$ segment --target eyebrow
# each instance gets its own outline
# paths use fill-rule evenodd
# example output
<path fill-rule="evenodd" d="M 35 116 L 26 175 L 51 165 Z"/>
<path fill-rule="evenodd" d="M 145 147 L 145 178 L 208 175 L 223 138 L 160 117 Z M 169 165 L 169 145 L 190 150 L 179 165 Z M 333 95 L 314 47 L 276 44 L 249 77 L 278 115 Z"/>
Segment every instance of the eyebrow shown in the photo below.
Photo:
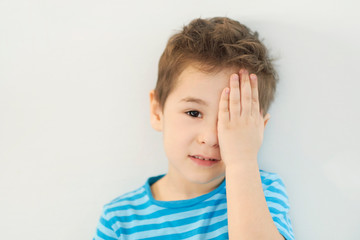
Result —
<path fill-rule="evenodd" d="M 188 102 L 186 103 L 190 102 L 195 103 L 202 105 L 208 106 L 208 105 L 204 100 L 192 97 L 188 97 L 184 98 L 178 102 Z"/>

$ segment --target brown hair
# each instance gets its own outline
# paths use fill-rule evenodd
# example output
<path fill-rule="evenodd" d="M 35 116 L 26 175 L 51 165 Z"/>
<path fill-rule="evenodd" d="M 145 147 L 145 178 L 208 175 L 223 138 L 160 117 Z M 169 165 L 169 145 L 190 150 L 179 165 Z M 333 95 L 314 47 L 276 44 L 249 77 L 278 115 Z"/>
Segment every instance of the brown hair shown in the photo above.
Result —
<path fill-rule="evenodd" d="M 159 102 L 161 109 L 164 109 L 165 102 L 168 96 L 175 87 L 177 78 L 184 69 L 191 64 L 195 64 L 199 70 L 207 72 L 219 71 L 224 68 L 233 67 L 246 68 L 249 72 L 257 75 L 258 79 L 259 96 L 260 108 L 265 116 L 274 98 L 278 76 L 272 64 L 272 60 L 269 58 L 267 49 L 259 39 L 257 32 L 253 32 L 247 27 L 234 20 L 224 17 L 215 17 L 208 19 L 195 19 L 192 21 L 179 32 L 175 34 L 169 39 L 166 47 L 159 61 L 157 82 L 155 90 L 155 98 Z"/>

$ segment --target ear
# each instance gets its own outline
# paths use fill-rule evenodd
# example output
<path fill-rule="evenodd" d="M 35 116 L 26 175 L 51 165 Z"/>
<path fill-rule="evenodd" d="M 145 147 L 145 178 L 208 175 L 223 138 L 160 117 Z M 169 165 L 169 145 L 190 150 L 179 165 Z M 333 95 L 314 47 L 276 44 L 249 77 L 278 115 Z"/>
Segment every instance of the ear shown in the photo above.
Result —
<path fill-rule="evenodd" d="M 267 123 L 271 116 L 268 112 L 264 117 L 264 129 L 266 127 Z"/>
<path fill-rule="evenodd" d="M 162 111 L 160 105 L 156 99 L 154 90 L 151 90 L 149 94 L 150 100 L 150 119 L 152 127 L 157 131 L 162 131 L 162 122 L 163 116 Z"/>

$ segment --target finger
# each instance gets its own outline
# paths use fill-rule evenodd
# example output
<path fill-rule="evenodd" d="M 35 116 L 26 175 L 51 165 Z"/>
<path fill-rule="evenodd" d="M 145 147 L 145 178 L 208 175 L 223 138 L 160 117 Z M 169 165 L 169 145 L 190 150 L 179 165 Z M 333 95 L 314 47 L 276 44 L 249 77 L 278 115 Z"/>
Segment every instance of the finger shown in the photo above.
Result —
<path fill-rule="evenodd" d="M 259 114 L 260 110 L 258 94 L 258 80 L 256 75 L 255 74 L 251 74 L 250 77 L 251 81 L 252 97 L 252 114 L 253 116 L 257 116 Z"/>
<path fill-rule="evenodd" d="M 240 97 L 240 87 L 239 78 L 238 74 L 232 74 L 230 78 L 230 87 L 229 106 L 230 116 L 230 120 L 237 118 L 235 117 L 240 117 L 241 108 Z"/>
<path fill-rule="evenodd" d="M 251 87 L 248 72 L 247 70 L 240 70 L 240 74 L 241 80 L 240 79 L 241 85 L 241 115 L 247 115 L 247 116 L 251 115 L 251 91 Z"/>
<path fill-rule="evenodd" d="M 226 88 L 224 88 L 221 94 L 219 105 L 219 110 L 218 117 L 219 121 L 223 123 L 227 123 L 230 119 L 229 110 L 229 103 L 228 105 L 229 99 L 229 94 L 230 90 L 227 86 Z"/>

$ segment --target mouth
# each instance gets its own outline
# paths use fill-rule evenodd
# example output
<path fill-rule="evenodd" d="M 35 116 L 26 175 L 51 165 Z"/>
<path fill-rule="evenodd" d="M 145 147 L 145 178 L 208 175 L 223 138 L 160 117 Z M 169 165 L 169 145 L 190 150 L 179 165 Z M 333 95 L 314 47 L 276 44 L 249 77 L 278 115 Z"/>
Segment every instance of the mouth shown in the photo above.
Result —
<path fill-rule="evenodd" d="M 217 161 L 221 161 L 220 158 L 212 157 L 208 157 L 200 155 L 189 155 L 189 157 L 201 160 L 208 161 L 212 161 L 216 162 Z"/>

